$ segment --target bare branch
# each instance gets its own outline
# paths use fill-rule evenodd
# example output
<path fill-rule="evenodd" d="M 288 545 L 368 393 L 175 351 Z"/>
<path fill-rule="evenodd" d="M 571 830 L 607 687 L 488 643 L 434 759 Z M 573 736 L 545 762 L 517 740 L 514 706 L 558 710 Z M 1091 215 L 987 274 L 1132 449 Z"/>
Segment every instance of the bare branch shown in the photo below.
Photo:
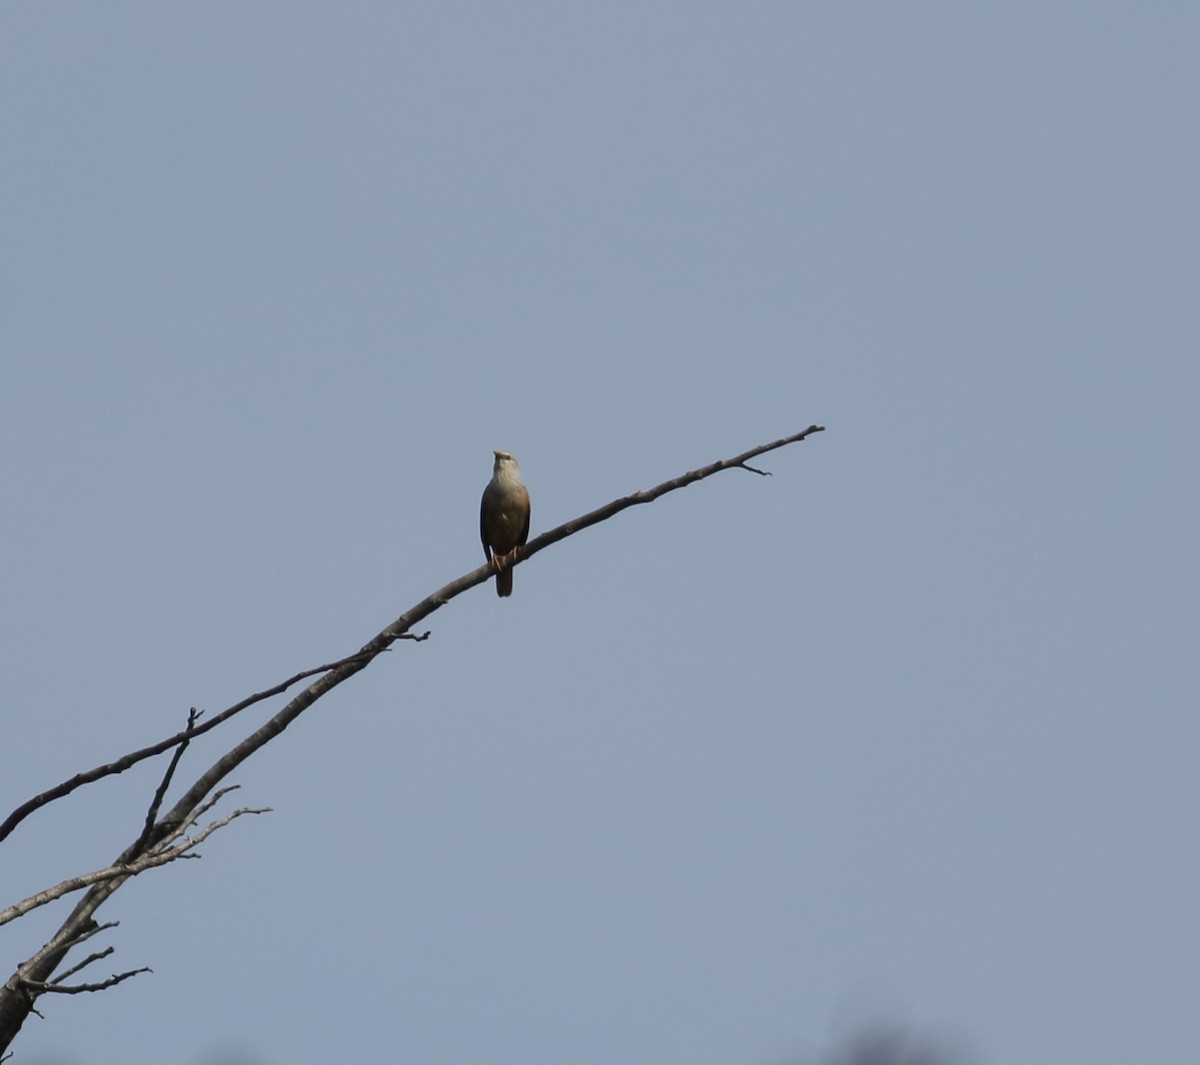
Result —
<path fill-rule="evenodd" d="M 257 730 L 215 762 L 177 802 L 175 807 L 163 819 L 164 823 L 182 817 L 220 781 L 260 748 L 281 733 L 306 709 L 331 690 L 369 665 L 376 655 L 388 649 L 393 642 L 406 636 L 413 626 L 465 591 L 493 577 L 496 569 L 490 562 L 439 589 L 397 619 L 364 645 L 356 655 L 350 656 L 328 671 L 295 697 Z M 526 559 L 566 537 L 612 517 L 630 507 L 651 502 L 668 493 L 697 482 L 727 469 L 744 467 L 750 459 L 824 431 L 824 426 L 811 425 L 801 432 L 749 450 L 730 459 L 721 460 L 662 483 L 652 488 L 617 500 L 540 535 L 519 550 L 518 561 Z"/>
<path fill-rule="evenodd" d="M 133 874 L 184 856 L 213 833 L 243 814 L 268 812 L 264 809 L 237 809 L 207 826 L 193 837 L 181 843 L 143 854 L 125 870 L 92 885 L 52 939 L 22 964 L 0 989 L 0 1050 L 11 1044 L 29 1013 L 37 1013 L 34 1003 L 38 995 L 45 992 L 74 993 L 93 990 L 102 990 L 144 970 L 135 970 L 94 985 L 80 985 L 76 991 L 52 984 L 49 977 L 72 948 L 105 928 L 116 927 L 116 922 L 99 926 L 92 916 L 97 908 Z M 167 842 L 179 836 L 202 812 L 207 810 L 232 788 L 224 788 L 175 825 L 167 835 Z"/>
<path fill-rule="evenodd" d="M 194 707 L 189 710 L 188 720 L 185 729 L 185 738 L 178 744 L 148 809 L 142 833 L 134 847 L 140 850 L 144 847 L 154 827 L 161 804 L 182 756 L 190 742 L 191 737 L 201 712 Z"/>
<path fill-rule="evenodd" d="M 683 488 L 727 469 L 738 468 L 748 469 L 747 462 L 759 455 L 805 439 L 809 436 L 824 431 L 824 426 L 813 425 L 798 433 L 752 449 L 732 458 L 719 461 L 664 482 L 654 487 L 611 502 L 581 517 L 565 523 L 536 538 L 520 551 L 519 559 L 523 560 L 568 536 L 605 520 L 630 507 L 651 502 L 670 492 Z M 487 567 L 481 567 L 486 575 Z"/>
<path fill-rule="evenodd" d="M 92 922 L 88 928 L 74 937 L 70 943 L 71 948 L 83 942 L 104 931 L 119 927 L 120 921 L 110 921 L 112 922 L 98 923 Z"/>
<path fill-rule="evenodd" d="M 0 911 L 0 925 L 7 924 L 29 912 L 69 894 L 100 883 L 136 876 L 148 869 L 159 867 L 180 858 L 196 856 L 190 853 L 216 831 L 242 815 L 270 812 L 268 808 L 240 808 L 215 821 L 182 843 L 171 846 L 171 842 L 180 836 L 221 797 L 232 789 L 227 788 L 220 791 L 213 799 L 199 807 L 151 850 L 130 861 L 116 863 L 108 867 L 67 879 L 16 904 Z M 93 929 L 82 939 L 95 933 Z"/>
<path fill-rule="evenodd" d="M 68 894 L 96 884 L 135 874 L 142 869 L 134 870 L 130 865 L 114 865 L 103 869 L 69 878 L 49 888 L 30 896 L 0 912 L 0 925 L 6 924 L 21 917 L 35 909 L 48 904 Z M 163 864 L 163 862 L 144 864 L 141 868 L 149 868 L 153 864 Z"/>
<path fill-rule="evenodd" d="M 53 978 L 52 982 L 56 983 L 60 983 L 68 977 L 74 975 L 89 965 L 110 955 L 115 952 L 115 947 L 110 946 L 101 951 L 92 953 L 81 962 L 57 975 Z"/>
<path fill-rule="evenodd" d="M 164 823 L 160 826 L 155 851 L 164 850 L 164 845 L 179 837 L 209 811 L 217 805 L 225 795 L 240 788 L 240 785 L 230 785 L 219 789 L 189 812 L 187 816 L 178 822 Z M 122 856 L 125 861 L 129 861 L 136 857 L 131 846 Z"/>
<path fill-rule="evenodd" d="M 154 972 L 148 967 L 142 967 L 137 969 L 118 974 L 114 974 L 109 978 L 100 982 L 75 985 L 64 985 L 56 983 L 28 980 L 22 981 L 22 986 L 38 995 L 47 993 L 70 994 L 88 993 L 105 990 L 114 986 L 129 978 L 140 974 Z"/>
<path fill-rule="evenodd" d="M 226 709 L 204 723 L 192 729 L 188 728 L 168 738 L 123 756 L 113 761 L 78 774 L 28 800 L 16 808 L 0 825 L 0 842 L 7 838 L 16 827 L 32 813 L 51 802 L 67 795 L 82 786 L 111 775 L 119 774 L 144 760 L 155 756 L 185 741 L 210 731 L 249 707 L 284 692 L 300 680 L 338 668 L 359 657 L 363 652 L 357 652 L 347 658 L 299 672 L 273 687 L 254 694 Z M 378 651 L 368 657 L 373 658 Z"/>
<path fill-rule="evenodd" d="M 283 732 L 297 717 L 320 698 L 363 669 L 399 639 L 425 640 L 430 633 L 411 634 L 412 627 L 465 591 L 492 578 L 496 570 L 490 562 L 442 587 L 408 610 L 351 655 L 327 665 L 298 673 L 287 681 L 234 705 L 201 726 L 189 727 L 166 740 L 75 777 L 23 804 L 0 827 L 0 841 L 33 811 L 87 783 L 115 773 L 208 731 L 247 707 L 286 690 L 298 680 L 319 674 L 317 679 L 202 773 L 167 813 L 157 817 L 148 833 L 144 830 L 108 869 L 89 876 L 97 877 L 52 939 L 18 968 L 0 990 L 0 1051 L 8 1047 L 40 994 L 52 991 L 68 994 L 105 989 L 145 969 L 119 974 L 99 983 L 67 987 L 50 979 L 68 951 L 100 930 L 92 915 L 130 876 L 177 858 L 185 857 L 209 835 L 242 814 L 266 810 L 237 809 L 188 838 L 185 832 L 230 789 L 214 790 L 223 779 L 260 748 Z M 740 468 L 765 476 L 747 463 L 757 456 L 824 431 L 823 426 L 813 425 L 800 432 L 689 472 L 644 491 L 624 497 L 539 535 L 502 566 L 518 563 L 565 538 L 636 505 L 647 503 L 727 469 Z M 166 773 L 151 805 L 151 815 L 156 815 L 176 767 L 181 749 Z M 61 893 L 87 884 L 74 884 Z"/>

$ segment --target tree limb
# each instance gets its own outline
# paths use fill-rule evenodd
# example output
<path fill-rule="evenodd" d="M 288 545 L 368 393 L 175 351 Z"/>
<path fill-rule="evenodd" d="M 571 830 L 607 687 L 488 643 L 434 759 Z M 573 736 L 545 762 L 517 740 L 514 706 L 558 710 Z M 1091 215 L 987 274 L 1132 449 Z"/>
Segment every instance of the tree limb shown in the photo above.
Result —
<path fill-rule="evenodd" d="M 69 951 L 101 929 L 92 915 L 130 876 L 176 858 L 189 857 L 193 848 L 210 834 L 240 815 L 261 810 L 235 810 L 191 838 L 175 842 L 230 789 L 214 790 L 225 777 L 284 730 L 313 703 L 364 668 L 399 639 L 424 640 L 429 634 L 412 635 L 412 627 L 465 591 L 492 578 L 496 571 L 490 562 L 440 588 L 389 624 L 355 653 L 330 664 L 296 674 L 283 683 L 249 697 L 196 728 L 191 715 L 185 731 L 73 778 L 23 804 L 0 827 L 0 841 L 31 812 L 87 783 L 121 772 L 145 758 L 179 747 L 151 803 L 146 827 L 109 868 L 87 876 L 95 879 L 87 885 L 79 877 L 48 890 L 58 896 L 85 886 L 89 888 L 52 939 L 17 969 L 0 990 L 0 1052 L 9 1046 L 40 994 L 51 992 L 73 994 L 110 987 L 145 969 L 114 975 L 107 981 L 68 987 L 51 978 Z M 247 707 L 286 690 L 297 681 L 317 674 L 321 675 L 268 720 L 204 771 L 168 812 L 155 819 L 185 744 Z M 645 504 L 729 468 L 767 475 L 748 465 L 750 459 L 824 431 L 823 426 L 811 425 L 806 430 L 689 472 L 647 490 L 636 492 L 560 525 L 533 539 L 505 566 L 521 562 L 553 544 L 636 505 Z"/>
<path fill-rule="evenodd" d="M 15 809 L 0 825 L 0 842 L 7 838 L 18 825 L 31 814 L 51 802 L 68 795 L 78 788 L 111 775 L 119 774 L 145 760 L 210 731 L 249 707 L 284 692 L 300 680 L 334 669 L 362 653 L 357 652 L 349 658 L 304 670 L 270 688 L 252 695 L 228 708 L 202 724 L 188 727 L 172 736 L 85 772 L 80 773 L 26 801 Z"/>
<path fill-rule="evenodd" d="M 187 821 L 153 849 L 129 861 L 116 863 L 108 867 L 67 879 L 0 911 L 0 926 L 7 924 L 33 910 L 74 892 L 90 886 L 119 878 L 123 880 L 184 857 L 194 856 L 190 853 L 216 831 L 243 815 L 270 812 L 269 808 L 240 808 L 215 821 L 180 844 L 169 845 L 230 789 L 223 789 L 212 801 L 197 809 Z"/>
<path fill-rule="evenodd" d="M 25 988 L 36 995 L 48 993 L 69 994 L 76 994 L 94 992 L 108 989 L 135 975 L 153 972 L 149 967 L 143 967 L 118 974 L 114 974 L 109 978 L 99 982 L 74 985 L 64 985 L 59 983 L 27 980 L 23 982 Z"/>
<path fill-rule="evenodd" d="M 160 828 L 181 817 L 220 781 L 260 748 L 281 733 L 306 709 L 327 693 L 363 669 L 394 642 L 407 634 L 412 627 L 465 591 L 491 578 L 497 572 L 490 562 L 439 589 L 398 618 L 365 644 L 358 653 L 345 659 L 296 696 L 261 727 L 215 762 L 193 785 L 160 822 Z M 797 442 L 824 430 L 823 426 L 812 425 L 801 432 L 751 449 L 730 459 L 722 460 L 664 482 L 650 489 L 621 498 L 580 517 L 564 523 L 535 538 L 520 550 L 518 560 L 526 559 L 565 538 L 614 516 L 629 507 L 652 502 L 664 495 L 702 480 L 726 469 L 743 468 L 747 461 L 769 451 Z"/>

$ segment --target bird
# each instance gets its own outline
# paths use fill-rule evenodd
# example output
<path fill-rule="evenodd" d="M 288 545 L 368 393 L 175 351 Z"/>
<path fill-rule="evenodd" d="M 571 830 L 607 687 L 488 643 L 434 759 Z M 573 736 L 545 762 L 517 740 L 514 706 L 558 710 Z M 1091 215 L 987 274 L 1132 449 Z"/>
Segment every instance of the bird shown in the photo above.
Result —
<path fill-rule="evenodd" d="M 502 559 L 514 562 L 528 538 L 531 511 L 529 494 L 521 479 L 517 459 L 509 452 L 494 450 L 493 476 L 483 492 L 480 510 L 480 533 L 485 555 L 497 571 L 495 580 L 498 597 L 506 597 L 512 594 L 513 574 L 511 566 L 500 569 Z"/>

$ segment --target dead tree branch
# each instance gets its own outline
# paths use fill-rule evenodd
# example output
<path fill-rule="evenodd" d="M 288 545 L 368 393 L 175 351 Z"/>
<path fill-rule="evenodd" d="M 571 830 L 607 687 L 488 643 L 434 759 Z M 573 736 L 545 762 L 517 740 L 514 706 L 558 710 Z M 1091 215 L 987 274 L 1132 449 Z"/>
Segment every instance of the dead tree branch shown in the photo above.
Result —
<path fill-rule="evenodd" d="M 209 803 L 197 811 L 152 850 L 131 861 L 118 863 L 102 869 L 67 879 L 0 911 L 0 926 L 7 924 L 33 910 L 74 892 L 90 886 L 119 878 L 123 880 L 184 857 L 195 857 L 190 853 L 216 831 L 243 815 L 270 812 L 268 808 L 239 808 L 210 824 L 194 835 L 175 845 L 170 845 L 213 804 Z M 232 789 L 223 789 L 222 794 Z"/>
<path fill-rule="evenodd" d="M 185 727 L 185 738 L 177 745 L 170 761 L 151 802 L 144 821 L 143 831 L 136 846 L 144 846 L 152 831 L 167 790 L 181 759 L 189 744 L 201 712 L 193 706 L 189 712 L 187 723 Z"/>
<path fill-rule="evenodd" d="M 23 982 L 25 988 L 30 992 L 36 995 L 48 993 L 69 994 L 87 993 L 105 990 L 114 986 L 133 976 L 154 971 L 147 966 L 113 975 L 109 978 L 99 982 L 74 985 L 65 985 L 58 983 L 27 980 Z"/>
<path fill-rule="evenodd" d="M 92 953 L 82 961 L 59 974 L 54 977 L 52 982 L 60 983 L 68 977 L 74 975 L 89 965 L 97 961 L 109 956 L 115 952 L 114 946 L 110 946 L 101 951 Z"/>
<path fill-rule="evenodd" d="M 429 632 L 417 635 L 409 631 L 419 622 L 467 590 L 492 578 L 496 571 L 490 562 L 438 589 L 388 625 L 353 654 L 330 664 L 301 672 L 270 689 L 251 696 L 199 726 L 194 710 L 183 732 L 74 777 L 24 803 L 0 825 L 0 842 L 32 812 L 88 783 L 121 772 L 147 758 L 177 748 L 152 799 L 145 822 L 138 836 L 108 868 L 66 881 L 17 904 L 8 920 L 71 892 L 86 888 L 83 896 L 50 941 L 22 964 L 0 989 L 0 1052 L 9 1046 L 42 993 L 73 994 L 108 988 L 146 969 L 132 970 L 93 984 L 66 985 L 52 978 L 69 951 L 110 925 L 99 925 L 92 915 L 129 877 L 179 858 L 193 857 L 194 848 L 211 834 L 241 815 L 264 810 L 237 809 L 188 837 L 188 830 L 230 790 L 217 785 L 254 753 L 284 731 L 302 713 L 323 696 L 359 672 L 399 639 L 424 640 Z M 316 675 L 317 679 L 203 772 L 166 813 L 159 811 L 189 740 L 213 729 L 246 708 L 289 689 L 297 681 Z M 742 469 L 765 476 L 766 472 L 747 465 L 751 459 L 823 431 L 823 426 L 811 425 L 805 430 L 689 472 L 647 490 L 636 492 L 551 529 L 529 542 L 508 565 L 520 563 L 557 542 L 636 505 L 645 504 L 727 469 Z M 104 955 L 104 951 L 65 971 L 67 976 Z"/>
<path fill-rule="evenodd" d="M 282 693 L 301 680 L 334 669 L 359 656 L 361 651 L 347 658 L 301 671 L 272 687 L 251 695 L 193 728 L 189 726 L 179 733 L 70 778 L 28 800 L 13 810 L 0 825 L 0 842 L 7 838 L 16 827 L 31 814 L 51 802 L 70 794 L 78 788 L 111 775 L 119 774 L 139 763 L 212 730 L 251 706 Z"/>

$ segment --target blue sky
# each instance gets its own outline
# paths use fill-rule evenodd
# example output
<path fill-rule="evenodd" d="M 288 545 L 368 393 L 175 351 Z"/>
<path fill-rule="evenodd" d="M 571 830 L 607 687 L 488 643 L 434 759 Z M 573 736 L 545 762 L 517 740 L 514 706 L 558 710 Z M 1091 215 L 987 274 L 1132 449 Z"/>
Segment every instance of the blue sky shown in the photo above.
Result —
<path fill-rule="evenodd" d="M 18 1061 L 57 1065 L 411 1060 L 432 1063 L 814 1063 L 875 1018 L 911 1027 L 975 1063 L 1122 1065 L 1193 1060 L 1200 1049 L 1197 666 L 1198 161 L 1194 4 L 1017 3 L 287 4 L 7 4 L 0 16 L 0 620 L 7 702 L 0 813 L 65 777 L 178 729 L 192 705 L 214 712 L 297 671 L 351 652 L 422 596 L 483 562 L 476 513 L 495 447 L 521 459 L 537 532 L 633 490 L 819 422 L 828 432 L 763 460 L 771 479 L 731 472 L 586 531 L 519 567 L 510 601 L 482 586 L 432 617 L 426 644 L 402 644 L 313 710 L 237 775 L 238 801 L 275 810 L 211 838 L 202 860 L 144 875 L 108 903 L 114 967 L 156 970 L 103 995 L 48 1001 L 17 1042 Z M 134 837 L 160 768 L 147 765 L 37 815 L 0 847 L 3 902 L 107 862 Z M 45 941 L 56 913 L 3 929 L 8 965 Z M 183 764 L 197 774 L 223 747 L 211 736 Z"/>

